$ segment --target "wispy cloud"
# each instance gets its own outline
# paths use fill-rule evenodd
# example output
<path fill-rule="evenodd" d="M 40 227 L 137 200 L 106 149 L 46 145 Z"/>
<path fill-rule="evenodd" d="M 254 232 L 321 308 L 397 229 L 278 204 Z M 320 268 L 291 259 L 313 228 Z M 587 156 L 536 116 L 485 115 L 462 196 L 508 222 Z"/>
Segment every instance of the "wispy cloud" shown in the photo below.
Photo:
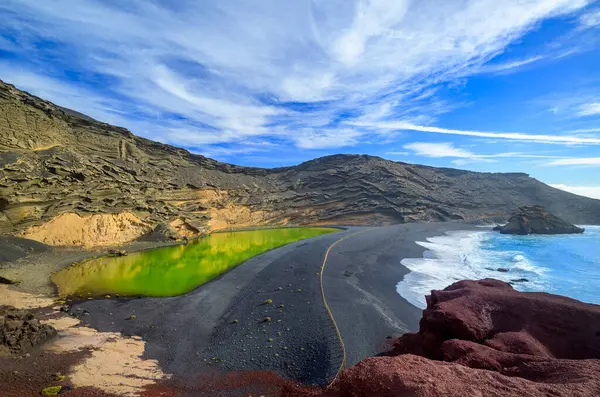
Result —
<path fill-rule="evenodd" d="M 412 132 L 456 133 L 416 124 L 432 124 L 436 117 L 457 105 L 437 98 L 435 94 L 440 85 L 458 81 L 479 72 L 484 65 L 504 51 L 508 45 L 537 27 L 540 21 L 580 10 L 589 2 L 584 0 L 477 0 L 454 2 L 359 0 L 246 2 L 242 1 L 200 2 L 196 1 L 162 2 L 139 0 L 112 2 L 93 0 L 7 0 L 0 3 L 1 33 L 16 38 L 15 42 L 1 41 L 0 46 L 13 54 L 0 61 L 1 77 L 64 105 L 110 122 L 117 122 L 147 137 L 187 147 L 202 145 L 235 144 L 240 140 L 278 139 L 301 148 L 333 148 L 353 145 L 389 134 L 391 128 L 364 128 L 359 124 L 369 117 L 373 123 L 401 119 L 413 122 Z M 467 133 L 462 135 L 568 143 L 572 142 L 525 134 Z M 494 66 L 499 71 L 535 63 L 542 58 L 534 57 Z M 597 141 L 578 141 L 593 144 Z"/>
<path fill-rule="evenodd" d="M 571 158 L 555 160 L 548 163 L 547 165 L 552 166 L 573 165 L 596 166 L 600 166 L 600 157 L 594 157 L 590 158 Z"/>
<path fill-rule="evenodd" d="M 297 147 L 308 149 L 318 149 L 331 148 L 356 145 L 362 134 L 356 130 L 350 129 L 337 129 L 333 131 L 325 131 L 323 132 L 314 130 L 312 131 L 297 131 L 298 135 L 294 137 Z"/>
<path fill-rule="evenodd" d="M 582 128 L 584 129 L 579 129 L 567 131 L 567 133 L 579 134 L 583 134 L 596 133 L 600 132 L 600 128 Z"/>
<path fill-rule="evenodd" d="M 474 137 L 490 138 L 506 140 L 560 144 L 572 145 L 577 144 L 600 145 L 600 138 L 594 138 L 580 137 L 572 135 L 552 135 L 534 134 L 516 133 L 494 132 L 477 131 L 449 129 L 432 126 L 417 125 L 406 122 L 398 121 L 400 122 L 382 122 L 378 123 L 358 122 L 353 122 L 353 124 L 364 128 L 371 128 L 380 130 L 399 131 L 414 131 L 431 133 L 449 135 L 458 135 Z"/>
<path fill-rule="evenodd" d="M 503 72 L 520 68 L 524 66 L 529 65 L 542 60 L 546 57 L 539 55 L 523 59 L 502 63 L 486 65 L 480 70 L 485 73 Z"/>
<path fill-rule="evenodd" d="M 484 159 L 484 156 L 479 156 L 472 152 L 464 149 L 455 147 L 452 143 L 437 143 L 415 142 L 403 146 L 403 148 L 414 152 L 415 154 L 427 157 L 440 158 L 447 157 L 460 158 L 473 159 L 477 158 Z"/>
<path fill-rule="evenodd" d="M 534 107 L 545 108 L 556 120 L 565 122 L 571 124 L 576 121 L 580 121 L 579 125 L 583 124 L 582 128 L 578 130 L 593 129 L 597 126 L 592 124 L 595 116 L 600 114 L 600 97 L 598 94 L 598 89 L 594 81 L 597 78 L 591 75 L 585 75 L 578 85 L 569 87 L 567 90 L 550 94 L 531 101 L 531 103 Z M 571 126 L 567 131 L 574 129 Z"/>
<path fill-rule="evenodd" d="M 474 161 L 489 162 L 496 161 L 496 159 L 509 158 L 540 159 L 557 158 L 561 159 L 565 157 L 540 154 L 534 154 L 515 152 L 507 152 L 483 154 L 479 153 L 475 153 L 467 149 L 456 147 L 451 143 L 414 142 L 409 144 L 404 145 L 403 148 L 411 151 L 416 155 L 434 158 L 443 158 L 447 157 L 461 159 L 452 161 L 455 164 L 463 165 Z"/>
<path fill-rule="evenodd" d="M 579 20 L 580 26 L 585 29 L 592 28 L 600 25 L 600 8 L 596 8 L 585 13 L 580 16 Z"/>
<path fill-rule="evenodd" d="M 600 102 L 595 102 L 597 103 L 588 103 L 581 105 L 580 105 L 579 109 L 576 114 L 581 117 L 588 116 L 593 116 L 600 115 Z"/>
<path fill-rule="evenodd" d="M 572 193 L 579 195 L 597 199 L 600 199 L 600 186 L 574 186 L 562 184 L 550 184 L 550 186 L 559 189 Z"/>

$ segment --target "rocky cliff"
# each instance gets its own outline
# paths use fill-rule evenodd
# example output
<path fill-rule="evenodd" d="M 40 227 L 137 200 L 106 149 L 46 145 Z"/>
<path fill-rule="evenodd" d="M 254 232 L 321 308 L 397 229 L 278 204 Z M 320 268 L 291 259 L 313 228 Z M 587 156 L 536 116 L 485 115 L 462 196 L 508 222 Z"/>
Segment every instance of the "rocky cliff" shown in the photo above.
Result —
<path fill-rule="evenodd" d="M 26 236 L 52 245 L 106 245 L 123 243 L 147 235 L 158 226 L 176 236 L 192 236 L 213 230 L 253 226 L 297 224 L 382 224 L 423 221 L 470 220 L 491 217 L 507 217 L 516 207 L 540 203 L 564 219 L 577 223 L 600 223 L 600 201 L 578 196 L 552 188 L 524 174 L 479 173 L 393 162 L 376 157 L 359 155 L 338 155 L 319 158 L 293 167 L 264 169 L 225 164 L 178 148 L 137 137 L 126 129 L 106 124 L 40 99 L 0 81 L 0 233 Z"/>

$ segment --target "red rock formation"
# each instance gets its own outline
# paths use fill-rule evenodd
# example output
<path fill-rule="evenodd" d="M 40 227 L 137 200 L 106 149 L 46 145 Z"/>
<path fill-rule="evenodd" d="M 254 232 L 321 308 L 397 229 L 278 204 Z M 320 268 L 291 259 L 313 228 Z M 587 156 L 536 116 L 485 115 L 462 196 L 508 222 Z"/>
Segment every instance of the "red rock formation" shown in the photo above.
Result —
<path fill-rule="evenodd" d="M 460 281 L 441 291 L 433 291 L 427 298 L 428 307 L 423 313 L 419 333 L 402 336 L 387 357 L 370 358 L 343 372 L 334 389 L 327 392 L 326 396 L 352 397 L 373 396 L 381 397 L 488 396 L 569 396 L 600 397 L 600 306 L 588 304 L 564 297 L 543 293 L 524 293 L 516 291 L 508 284 L 491 279 L 476 281 Z"/>

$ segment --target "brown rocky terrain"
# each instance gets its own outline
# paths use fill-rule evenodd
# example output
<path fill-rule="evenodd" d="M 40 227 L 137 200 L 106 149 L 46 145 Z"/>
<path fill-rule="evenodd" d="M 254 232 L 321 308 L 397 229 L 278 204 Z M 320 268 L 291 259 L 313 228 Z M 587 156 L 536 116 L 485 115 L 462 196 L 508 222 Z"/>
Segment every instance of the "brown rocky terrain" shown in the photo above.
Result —
<path fill-rule="evenodd" d="M 582 197 L 552 188 L 522 173 L 481 173 L 400 163 L 363 155 L 334 155 L 306 162 L 294 167 L 263 169 L 225 164 L 178 148 L 137 137 L 126 129 L 102 123 L 33 96 L 0 81 L 0 234 L 11 234 L 30 238 L 52 245 L 71 245 L 90 246 L 119 244 L 147 236 L 159 227 L 152 238 L 162 235 L 189 237 L 219 229 L 288 224 L 385 224 L 422 221 L 471 220 L 493 217 L 507 217 L 510 212 L 519 206 L 540 204 L 570 222 L 600 224 L 600 201 Z"/>
<path fill-rule="evenodd" d="M 584 229 L 571 224 L 550 213 L 542 206 L 536 205 L 532 206 L 521 207 L 511 215 L 507 224 L 503 226 L 498 226 L 493 229 L 504 234 L 516 234 L 520 235 L 537 234 L 570 234 L 583 233 Z"/>
<path fill-rule="evenodd" d="M 55 336 L 57 331 L 51 326 L 46 324 L 41 324 L 35 317 L 32 311 L 20 309 L 10 306 L 0 306 L 0 356 L 11 354 L 20 354 L 25 353 L 33 347 L 43 343 Z"/>

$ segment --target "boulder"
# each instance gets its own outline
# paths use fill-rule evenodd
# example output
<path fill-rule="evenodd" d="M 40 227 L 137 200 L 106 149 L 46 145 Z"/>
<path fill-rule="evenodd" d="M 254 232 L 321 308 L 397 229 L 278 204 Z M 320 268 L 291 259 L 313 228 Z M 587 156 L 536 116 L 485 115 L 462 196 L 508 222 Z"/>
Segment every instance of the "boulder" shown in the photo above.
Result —
<path fill-rule="evenodd" d="M 499 397 L 538 396 L 565 396 L 596 397 L 600 395 L 600 306 L 584 303 L 565 297 L 543 293 L 528 293 L 515 291 L 509 284 L 493 279 L 476 281 L 460 281 L 441 291 L 433 291 L 428 297 L 418 333 L 404 335 L 398 339 L 392 351 L 382 356 L 366 359 L 349 369 L 343 371 L 337 383 L 322 396 L 365 397 L 369 396 L 388 397 L 495 396 Z"/>
<path fill-rule="evenodd" d="M 123 250 L 115 249 L 111 249 L 107 252 L 109 256 L 119 257 L 123 256 L 127 256 L 127 251 Z"/>
<path fill-rule="evenodd" d="M 584 229 L 571 224 L 550 213 L 542 206 L 536 205 L 522 207 L 513 213 L 506 225 L 502 226 L 496 226 L 493 230 L 498 231 L 503 234 L 515 234 L 519 235 L 540 234 L 566 234 L 583 233 Z"/>
<path fill-rule="evenodd" d="M 11 306 L 0 306 L 0 353 L 22 354 L 26 352 L 34 346 L 44 343 L 56 335 L 56 330 L 51 326 L 39 323 L 31 311 L 18 309 Z"/>
<path fill-rule="evenodd" d="M 520 278 L 518 279 L 512 279 L 510 280 L 510 284 L 514 283 L 518 283 L 529 282 L 529 280 L 525 278 Z"/>

